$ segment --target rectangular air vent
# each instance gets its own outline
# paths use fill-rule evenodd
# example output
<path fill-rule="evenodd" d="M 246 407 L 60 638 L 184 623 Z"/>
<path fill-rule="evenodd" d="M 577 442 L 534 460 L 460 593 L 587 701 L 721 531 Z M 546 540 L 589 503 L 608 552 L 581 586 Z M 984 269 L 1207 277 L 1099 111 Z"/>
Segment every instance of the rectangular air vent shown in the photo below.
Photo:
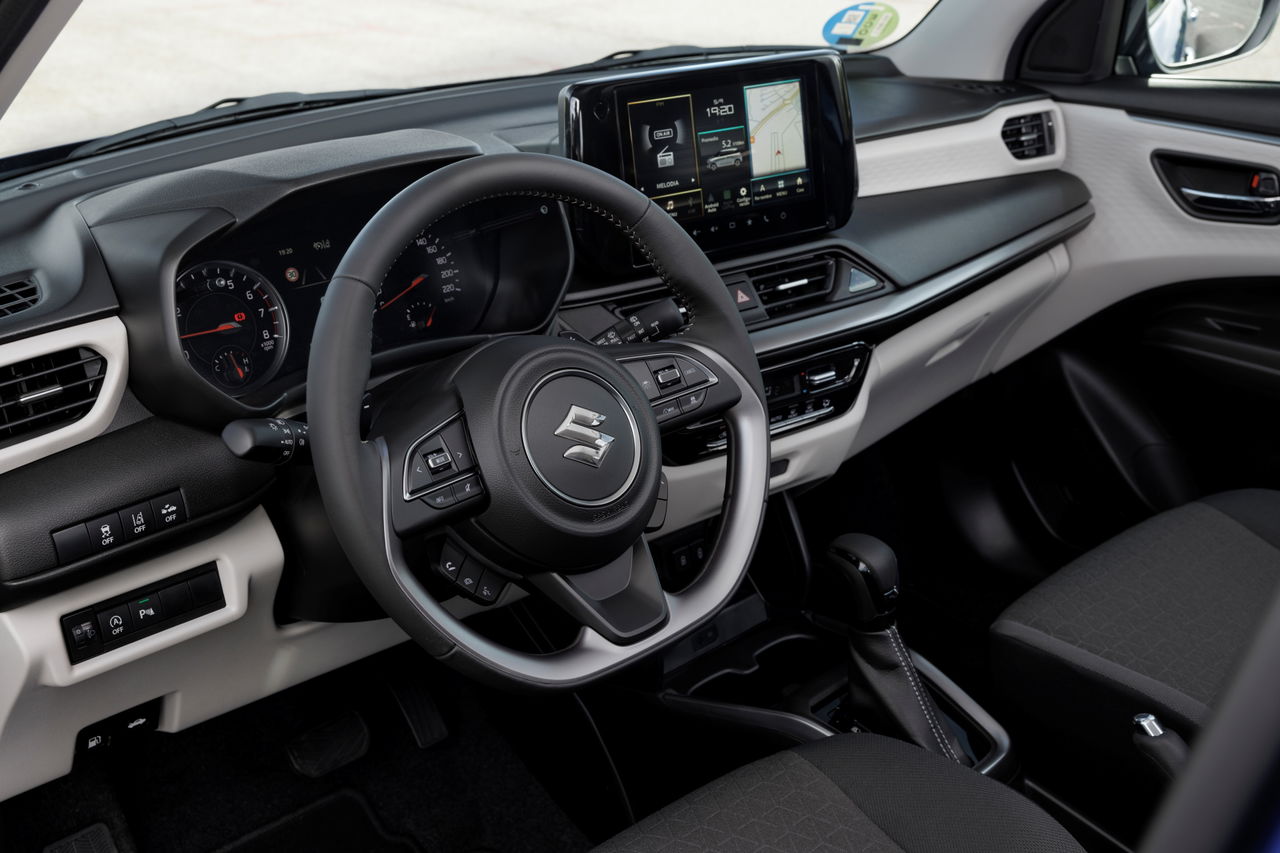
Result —
<path fill-rule="evenodd" d="M 1027 159 L 1052 154 L 1054 150 L 1054 130 L 1052 113 L 1043 112 L 1010 118 L 1006 120 L 1002 128 L 1002 139 L 1011 154 L 1018 159 Z"/>
<path fill-rule="evenodd" d="M 39 301 L 40 295 L 38 286 L 35 280 L 30 277 L 6 282 L 0 282 L 0 317 L 6 317 L 34 307 Z"/>
<path fill-rule="evenodd" d="M 0 367 L 0 442 L 8 443 L 14 439 L 49 430 L 80 419 L 90 411 L 101 390 L 105 373 L 105 359 L 95 351 L 84 347 L 77 347 L 43 355 Z"/>
<path fill-rule="evenodd" d="M 747 274 L 763 306 L 772 318 L 825 300 L 832 287 L 835 262 L 828 258 L 811 258 L 794 260 L 749 270 Z"/>

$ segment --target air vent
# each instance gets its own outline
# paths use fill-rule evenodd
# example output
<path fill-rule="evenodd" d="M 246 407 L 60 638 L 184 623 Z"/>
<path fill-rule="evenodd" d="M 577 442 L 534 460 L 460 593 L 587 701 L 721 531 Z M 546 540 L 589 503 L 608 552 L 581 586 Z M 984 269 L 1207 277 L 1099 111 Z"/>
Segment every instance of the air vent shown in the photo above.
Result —
<path fill-rule="evenodd" d="M 15 439 L 56 428 L 84 417 L 92 407 L 101 390 L 105 373 L 105 359 L 93 350 L 82 347 L 63 350 L 0 367 L 0 442 L 8 443 Z"/>
<path fill-rule="evenodd" d="M 827 258 L 811 258 L 798 260 L 752 269 L 747 273 L 762 305 L 772 318 L 825 300 L 832 287 L 835 262 Z"/>
<path fill-rule="evenodd" d="M 1054 150 L 1054 130 L 1052 113 L 1043 112 L 1010 118 L 1006 120 L 1002 128 L 1002 139 L 1010 152 L 1016 159 L 1027 159 L 1052 154 Z"/>
<path fill-rule="evenodd" d="M 38 286 L 35 280 L 30 278 L 26 278 L 0 283 L 0 317 L 6 317 L 34 307 L 39 301 L 40 295 Z"/>

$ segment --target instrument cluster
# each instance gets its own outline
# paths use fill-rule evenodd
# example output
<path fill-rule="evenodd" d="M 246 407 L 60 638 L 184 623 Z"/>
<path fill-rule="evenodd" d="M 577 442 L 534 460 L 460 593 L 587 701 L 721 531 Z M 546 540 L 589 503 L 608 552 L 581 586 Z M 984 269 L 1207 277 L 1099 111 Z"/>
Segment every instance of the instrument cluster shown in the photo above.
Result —
<path fill-rule="evenodd" d="M 189 366 L 216 387 L 235 398 L 280 390 L 302 382 L 310 349 L 326 342 L 314 338 L 315 325 L 326 286 L 351 241 L 382 204 L 417 176 L 399 170 L 304 190 L 190 252 L 181 265 L 174 285 L 176 331 Z M 499 199 L 467 207 L 424 230 L 401 254 L 384 278 L 373 317 L 374 352 L 379 353 L 420 348 L 474 335 L 532 331 L 545 322 L 558 303 L 568 276 L 571 253 L 565 220 L 557 204 L 537 200 Z"/>

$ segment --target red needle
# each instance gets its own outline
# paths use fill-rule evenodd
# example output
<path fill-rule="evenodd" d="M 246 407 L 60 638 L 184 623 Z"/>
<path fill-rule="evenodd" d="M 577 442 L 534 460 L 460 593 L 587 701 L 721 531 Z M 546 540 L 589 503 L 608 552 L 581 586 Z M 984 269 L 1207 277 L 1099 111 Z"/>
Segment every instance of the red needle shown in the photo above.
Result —
<path fill-rule="evenodd" d="M 233 366 L 235 366 L 239 379 L 243 380 L 245 375 L 243 370 L 238 364 L 233 361 Z"/>
<path fill-rule="evenodd" d="M 426 275 L 421 275 L 412 280 L 409 286 L 380 306 L 378 310 L 383 310 L 413 289 L 426 279 Z"/>
<path fill-rule="evenodd" d="M 436 308 L 434 305 L 426 321 L 425 326 L 429 327 L 432 325 L 435 313 L 436 313 Z"/>
<path fill-rule="evenodd" d="M 198 336 L 221 332 L 236 329 L 240 327 L 239 323 L 229 322 L 222 324 L 215 328 L 189 334 L 181 335 L 179 339 L 185 339 Z"/>

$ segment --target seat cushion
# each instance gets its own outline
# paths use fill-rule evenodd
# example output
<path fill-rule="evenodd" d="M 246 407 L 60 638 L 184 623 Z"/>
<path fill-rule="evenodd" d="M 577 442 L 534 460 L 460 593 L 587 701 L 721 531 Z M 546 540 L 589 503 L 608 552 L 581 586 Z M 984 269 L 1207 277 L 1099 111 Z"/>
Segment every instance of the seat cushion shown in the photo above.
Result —
<path fill-rule="evenodd" d="M 815 853 L 847 853 L 861 851 L 946 851 L 950 853 L 1009 850 L 1051 853 L 1082 850 L 1072 837 L 1045 812 L 1018 793 L 971 770 L 907 743 L 875 735 L 859 734 L 831 737 L 771 756 L 734 771 L 647 818 L 597 849 L 597 853 L 694 853 L 700 851 Z"/>
<path fill-rule="evenodd" d="M 1280 580 L 1280 491 L 1247 490 L 1218 494 L 1157 515 L 1096 548 L 1054 574 L 1009 607 L 993 625 L 993 663 L 998 681 L 1032 718 L 1076 739 L 1127 751 L 1133 714 L 1152 711 L 1185 736 L 1193 736 L 1205 723 L 1268 608 Z"/>

